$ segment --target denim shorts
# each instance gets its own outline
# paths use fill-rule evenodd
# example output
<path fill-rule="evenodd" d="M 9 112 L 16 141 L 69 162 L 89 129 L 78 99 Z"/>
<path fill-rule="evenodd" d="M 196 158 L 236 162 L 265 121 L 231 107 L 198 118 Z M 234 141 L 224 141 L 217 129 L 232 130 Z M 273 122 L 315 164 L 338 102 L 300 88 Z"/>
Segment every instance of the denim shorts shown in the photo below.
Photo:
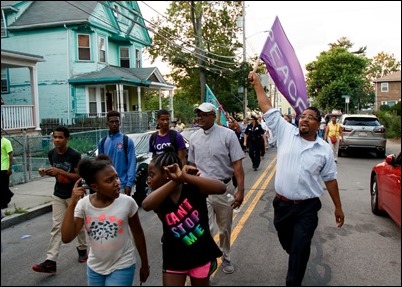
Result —
<path fill-rule="evenodd" d="M 134 279 L 136 264 L 134 264 L 126 268 L 118 269 L 114 271 L 109 274 L 105 275 L 100 274 L 94 271 L 89 267 L 87 267 L 87 282 L 88 286 L 132 286 Z"/>

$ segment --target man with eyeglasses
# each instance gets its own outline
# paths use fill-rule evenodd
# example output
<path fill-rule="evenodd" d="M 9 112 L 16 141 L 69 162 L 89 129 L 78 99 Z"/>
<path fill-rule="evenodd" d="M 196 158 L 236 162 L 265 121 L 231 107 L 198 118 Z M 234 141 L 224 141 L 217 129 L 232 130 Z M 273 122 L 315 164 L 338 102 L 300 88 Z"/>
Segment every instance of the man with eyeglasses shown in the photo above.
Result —
<path fill-rule="evenodd" d="M 221 125 L 215 124 L 217 109 L 212 103 L 203 103 L 195 109 L 196 117 L 200 129 L 193 133 L 190 138 L 190 142 L 188 154 L 188 160 L 190 164 L 196 166 L 200 172 L 200 176 L 208 177 L 220 180 L 226 184 L 226 191 L 224 194 L 208 195 L 207 202 L 210 229 L 212 234 L 214 234 L 215 219 L 219 230 L 219 245 L 223 253 L 222 260 L 222 269 L 224 273 L 229 274 L 234 273 L 234 267 L 230 258 L 230 248 L 232 225 L 233 209 L 240 207 L 243 201 L 244 195 L 244 172 L 242 164 L 242 160 L 245 156 L 244 152 L 234 131 Z M 237 189 L 236 193 L 232 180 L 233 174 L 236 178 L 237 182 Z"/>
<path fill-rule="evenodd" d="M 303 111 L 299 119 L 298 128 L 285 121 L 278 110 L 272 107 L 270 99 L 266 94 L 256 73 L 251 71 L 247 77 L 255 90 L 260 108 L 267 124 L 276 137 L 278 145 L 277 152 L 277 167 L 275 179 L 275 187 L 276 193 L 273 201 L 274 213 L 274 225 L 277 231 L 279 240 L 283 248 L 289 255 L 286 286 L 301 286 L 310 254 L 311 241 L 318 224 L 318 212 L 321 208 L 321 203 L 319 198 L 323 193 L 322 181 L 323 180 L 335 207 L 335 220 L 338 227 L 342 226 L 344 222 L 344 214 L 342 208 L 336 176 L 337 172 L 331 147 L 321 138 L 317 136 L 321 118 L 319 110 L 314 107 L 309 107 Z"/>

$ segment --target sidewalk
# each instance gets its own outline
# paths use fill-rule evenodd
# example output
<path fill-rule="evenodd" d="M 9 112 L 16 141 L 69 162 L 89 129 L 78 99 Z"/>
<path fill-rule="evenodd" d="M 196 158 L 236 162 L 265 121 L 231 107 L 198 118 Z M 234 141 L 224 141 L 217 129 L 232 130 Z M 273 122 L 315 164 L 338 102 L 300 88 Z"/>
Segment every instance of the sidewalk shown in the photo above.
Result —
<path fill-rule="evenodd" d="M 51 177 L 44 177 L 37 180 L 22 184 L 16 185 L 10 188 L 14 195 L 7 209 L 1 209 L 4 214 L 6 211 L 13 212 L 17 209 L 28 211 L 25 213 L 15 213 L 11 215 L 8 215 L 1 220 L 1 229 L 4 229 L 14 225 L 51 211 L 51 205 L 53 190 L 55 182 L 55 178 Z M 387 154 L 401 152 L 401 139 L 393 139 L 387 141 Z"/>
<path fill-rule="evenodd" d="M 1 221 L 1 229 L 7 228 L 11 226 L 22 222 L 51 211 L 51 204 L 53 191 L 55 182 L 55 178 L 46 176 L 37 180 L 22 184 L 20 184 L 10 187 L 11 190 L 14 194 L 11 201 L 6 209 L 2 209 L 3 214 L 8 211 L 14 214 L 5 216 Z M 24 213 L 15 213 L 16 210 L 28 211 Z"/>

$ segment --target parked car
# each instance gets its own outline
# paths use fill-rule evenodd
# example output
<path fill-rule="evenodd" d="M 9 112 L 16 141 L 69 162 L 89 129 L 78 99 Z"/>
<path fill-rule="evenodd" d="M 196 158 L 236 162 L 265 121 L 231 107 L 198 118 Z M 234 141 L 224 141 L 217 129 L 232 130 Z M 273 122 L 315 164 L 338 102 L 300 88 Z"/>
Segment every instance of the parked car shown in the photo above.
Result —
<path fill-rule="evenodd" d="M 376 215 L 388 214 L 396 223 L 401 228 L 401 155 L 400 151 L 398 155 L 392 154 L 388 155 L 384 161 L 374 166 L 371 172 L 370 181 L 371 208 L 372 212 Z"/>
<path fill-rule="evenodd" d="M 139 206 L 141 206 L 142 202 L 148 194 L 150 190 L 146 182 L 148 175 L 148 166 L 152 158 L 152 153 L 149 152 L 149 141 L 151 136 L 153 132 L 149 131 L 148 132 L 127 134 L 129 138 L 133 139 L 135 147 L 137 162 L 136 176 L 136 180 L 133 197 L 136 201 Z M 98 155 L 98 151 L 97 147 L 92 151 L 88 152 L 88 156 L 94 157 Z"/>
<path fill-rule="evenodd" d="M 345 114 L 341 116 L 340 121 L 343 137 L 343 141 L 340 142 L 338 156 L 342 156 L 343 151 L 350 151 L 354 149 L 363 149 L 375 152 L 379 158 L 384 158 L 386 154 L 386 143 L 387 141 L 385 133 L 385 128 L 379 121 L 375 115 L 357 114 Z"/>
<path fill-rule="evenodd" d="M 188 152 L 190 140 L 190 136 L 196 131 L 200 128 L 198 127 L 195 127 L 191 128 L 187 128 L 182 131 L 181 134 L 182 135 L 185 142 L 186 148 L 186 162 L 188 157 Z"/>

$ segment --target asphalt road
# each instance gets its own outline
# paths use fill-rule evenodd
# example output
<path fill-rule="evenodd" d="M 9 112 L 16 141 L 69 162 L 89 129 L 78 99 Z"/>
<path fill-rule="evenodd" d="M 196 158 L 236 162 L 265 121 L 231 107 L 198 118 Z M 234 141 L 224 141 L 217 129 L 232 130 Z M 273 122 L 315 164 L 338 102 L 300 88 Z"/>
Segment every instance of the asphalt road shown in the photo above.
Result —
<path fill-rule="evenodd" d="M 371 213 L 369 189 L 369 173 L 373 165 L 382 161 L 371 154 L 360 154 L 355 156 L 338 158 L 338 179 L 343 207 L 346 216 L 345 225 L 341 228 L 336 227 L 332 202 L 327 192 L 321 197 L 322 208 L 319 214 L 319 224 L 312 243 L 311 254 L 303 284 L 307 286 L 400 286 L 401 278 L 401 230 L 388 216 L 376 216 Z M 271 149 L 267 153 L 258 171 L 253 171 L 248 155 L 244 161 L 246 176 L 246 192 L 245 203 L 235 215 L 232 236 L 232 260 L 237 270 L 232 274 L 224 274 L 220 268 L 211 277 L 211 286 L 284 286 L 287 267 L 287 255 L 280 245 L 272 222 L 273 218 L 272 200 L 274 196 L 273 182 L 275 173 L 276 155 L 275 149 Z M 2 230 L 1 286 L 63 286 L 86 285 L 85 264 L 77 263 L 76 242 L 62 246 L 58 262 L 58 271 L 56 275 L 39 274 L 31 270 L 32 264 L 43 261 L 47 249 L 52 215 L 48 213 L 9 228 Z M 140 209 L 140 217 L 146 235 L 151 268 L 151 276 L 143 286 L 161 286 L 161 246 L 159 242 L 162 231 L 160 222 L 152 211 L 147 213 Z M 134 285 L 139 285 L 137 272 Z"/>

